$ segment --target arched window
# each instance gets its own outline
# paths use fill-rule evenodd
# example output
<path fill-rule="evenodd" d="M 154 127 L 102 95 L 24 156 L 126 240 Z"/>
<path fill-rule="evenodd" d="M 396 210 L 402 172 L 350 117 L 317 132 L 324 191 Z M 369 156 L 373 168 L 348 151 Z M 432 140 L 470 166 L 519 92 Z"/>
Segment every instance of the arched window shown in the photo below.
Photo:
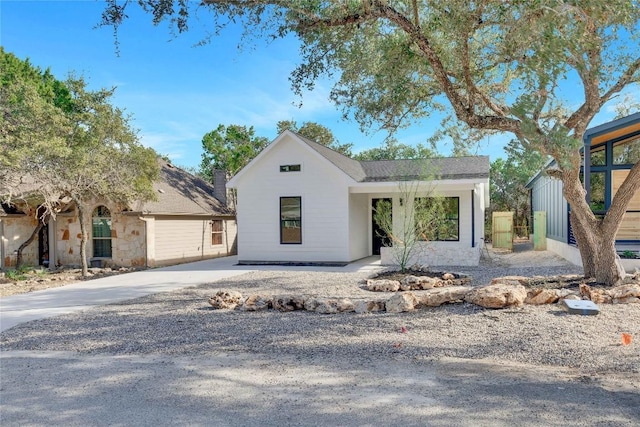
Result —
<path fill-rule="evenodd" d="M 112 254 L 111 216 L 110 211 L 104 206 L 97 206 L 93 212 L 92 217 L 93 252 L 93 257 L 110 258 Z"/>

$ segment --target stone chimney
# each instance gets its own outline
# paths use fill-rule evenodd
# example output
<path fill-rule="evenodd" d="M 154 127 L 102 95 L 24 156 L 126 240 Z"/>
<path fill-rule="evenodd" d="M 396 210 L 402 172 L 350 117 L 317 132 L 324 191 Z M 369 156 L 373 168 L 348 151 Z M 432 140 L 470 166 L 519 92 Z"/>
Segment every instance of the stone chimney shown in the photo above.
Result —
<path fill-rule="evenodd" d="M 227 198 L 226 179 L 226 171 L 218 169 L 214 169 L 213 174 L 214 196 L 217 199 L 221 202 L 224 207 L 228 206 Z"/>

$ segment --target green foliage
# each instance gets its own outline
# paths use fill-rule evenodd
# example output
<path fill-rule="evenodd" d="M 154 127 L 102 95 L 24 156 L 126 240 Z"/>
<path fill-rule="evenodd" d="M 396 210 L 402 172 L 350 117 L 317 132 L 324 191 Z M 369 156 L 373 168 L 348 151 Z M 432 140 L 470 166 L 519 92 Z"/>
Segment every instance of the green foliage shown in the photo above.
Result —
<path fill-rule="evenodd" d="M 269 144 L 268 138 L 256 136 L 254 128 L 245 126 L 235 125 L 224 126 L 221 123 L 216 129 L 204 135 L 202 142 L 203 154 L 200 169 L 200 175 L 204 177 L 210 182 L 213 182 L 213 170 L 218 169 L 226 171 L 227 177 L 232 177 L 241 169 L 245 166 L 254 158 Z"/>
<path fill-rule="evenodd" d="M 299 134 L 306 138 L 339 152 L 346 156 L 350 157 L 352 155 L 351 150 L 354 147 L 352 143 L 342 144 L 336 139 L 331 131 L 323 125 L 313 122 L 304 122 L 299 128 L 294 120 L 282 120 L 277 123 L 277 130 L 278 134 L 282 133 L 285 130 L 290 130 Z"/>
<path fill-rule="evenodd" d="M 514 225 L 518 227 L 529 227 L 529 195 L 525 185 L 541 169 L 548 160 L 538 152 L 525 150 L 517 140 L 511 140 L 505 149 L 509 156 L 506 160 L 499 158 L 492 162 L 491 169 L 490 189 L 491 195 L 491 211 L 514 211 Z"/>
<path fill-rule="evenodd" d="M 5 272 L 5 277 L 13 281 L 22 281 L 28 278 L 27 272 L 33 268 L 24 265 L 14 269 L 7 269 Z"/>
<path fill-rule="evenodd" d="M 354 156 L 355 159 L 363 161 L 387 160 L 408 159 L 422 159 L 438 157 L 436 152 L 422 144 L 418 144 L 414 146 L 398 143 L 394 138 L 389 138 L 385 141 L 385 145 L 381 147 L 364 150 Z"/>
<path fill-rule="evenodd" d="M 2 140 L 0 151 L 0 197 L 7 202 L 18 201 L 29 211 L 39 207 L 43 218 L 49 215 L 55 216 L 61 206 L 73 202 L 80 218 L 83 270 L 86 275 L 86 258 L 83 253 L 87 234 L 82 216 L 83 210 L 96 200 L 107 201 L 125 208 L 134 202 L 154 199 L 153 182 L 158 178 L 159 170 L 155 151 L 141 146 L 125 112 L 109 103 L 114 90 L 87 91 L 85 80 L 71 75 L 66 82 L 56 81 L 48 71 L 43 71 L 2 51 L 2 63 L 11 65 L 0 70 L 2 85 L 0 133 Z"/>
<path fill-rule="evenodd" d="M 640 257 L 640 253 L 637 253 L 633 251 L 629 250 L 625 250 L 620 254 L 621 258 L 632 259 L 634 259 Z"/>

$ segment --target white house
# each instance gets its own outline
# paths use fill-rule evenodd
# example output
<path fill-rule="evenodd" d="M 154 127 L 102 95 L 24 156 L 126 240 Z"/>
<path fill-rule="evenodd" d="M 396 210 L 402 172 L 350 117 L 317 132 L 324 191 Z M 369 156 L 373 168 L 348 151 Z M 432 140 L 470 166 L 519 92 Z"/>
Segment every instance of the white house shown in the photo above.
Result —
<path fill-rule="evenodd" d="M 394 264 L 390 248 L 384 247 L 372 215 L 372 208 L 381 198 L 392 202 L 394 228 L 400 225 L 407 204 L 401 195 L 408 184 L 420 189 L 415 196 L 425 195 L 432 190 L 439 196 L 447 197 L 450 208 L 448 220 L 455 230 L 443 241 L 420 242 L 428 250 L 419 250 L 420 258 L 411 261 L 429 265 L 478 265 L 481 242 L 484 235 L 484 213 L 489 204 L 489 160 L 486 156 L 413 160 L 357 161 L 290 131 L 285 131 L 234 177 L 226 187 L 237 190 L 238 257 L 240 263 L 347 263 L 367 256 L 381 254 L 383 264 Z M 425 176 L 436 177 L 427 182 Z"/>

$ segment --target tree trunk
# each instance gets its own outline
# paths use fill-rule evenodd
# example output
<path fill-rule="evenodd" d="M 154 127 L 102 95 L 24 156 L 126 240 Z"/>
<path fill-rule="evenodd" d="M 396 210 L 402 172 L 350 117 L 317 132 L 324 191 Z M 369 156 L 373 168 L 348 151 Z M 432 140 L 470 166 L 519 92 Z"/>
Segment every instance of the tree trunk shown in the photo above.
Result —
<path fill-rule="evenodd" d="M 25 242 L 21 244 L 17 250 L 16 263 L 16 269 L 20 268 L 22 264 L 22 254 L 23 250 L 31 244 L 35 239 L 39 232 L 44 226 L 44 221 L 38 221 L 38 224 L 30 236 Z"/>
<path fill-rule="evenodd" d="M 576 173 L 564 172 L 562 176 L 564 196 L 571 206 L 571 224 L 581 256 L 585 277 L 594 278 L 597 282 L 612 286 L 620 284 L 625 274 L 616 252 L 615 245 L 615 237 L 622 219 L 622 215 L 616 220 L 598 220 L 592 212 L 585 198 L 585 192 Z"/>
<path fill-rule="evenodd" d="M 85 219 L 85 213 L 83 204 L 79 201 L 76 201 L 76 207 L 78 214 L 78 218 L 80 225 L 81 234 L 80 247 L 80 252 L 82 271 L 82 276 L 87 278 L 88 274 L 88 266 L 86 254 L 86 245 L 87 235 Z"/>

